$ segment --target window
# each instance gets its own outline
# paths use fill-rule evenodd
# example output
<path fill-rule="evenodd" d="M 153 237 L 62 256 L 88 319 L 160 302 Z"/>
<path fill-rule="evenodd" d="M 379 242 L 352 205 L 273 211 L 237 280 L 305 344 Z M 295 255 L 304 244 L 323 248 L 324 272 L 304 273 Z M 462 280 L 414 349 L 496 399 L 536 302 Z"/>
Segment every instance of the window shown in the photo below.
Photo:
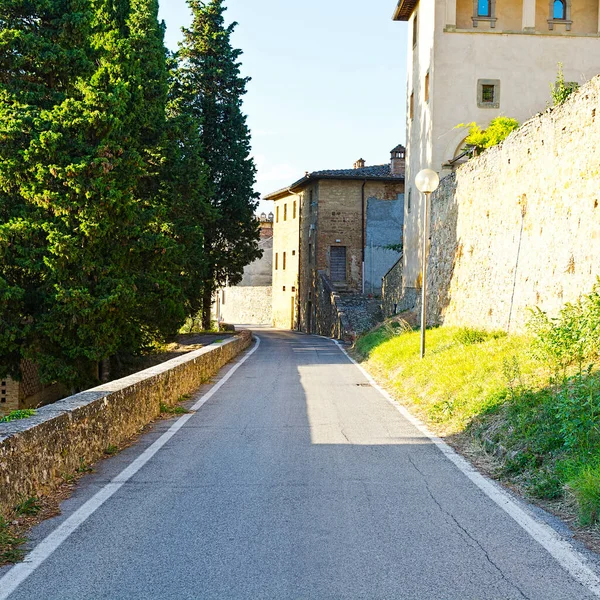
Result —
<path fill-rule="evenodd" d="M 276 253 L 275 256 L 275 270 L 278 270 L 278 253 Z"/>
<path fill-rule="evenodd" d="M 570 32 L 572 23 L 571 18 L 571 0 L 550 0 L 549 5 L 549 17 L 548 22 L 550 31 L 554 29 L 554 24 L 558 23 L 566 25 L 566 30 Z"/>
<path fill-rule="evenodd" d="M 413 44 L 413 48 L 416 47 L 418 39 L 418 16 L 416 11 L 415 10 L 413 21 L 412 38 Z"/>
<path fill-rule="evenodd" d="M 473 0 L 473 15 L 472 19 L 473 23 L 473 27 L 478 27 L 480 21 L 489 22 L 491 28 L 494 28 L 497 20 L 496 15 L 496 0 Z"/>
<path fill-rule="evenodd" d="M 553 6 L 553 19 L 558 20 L 566 20 L 566 3 L 562 0 L 555 0 Z"/>
<path fill-rule="evenodd" d="M 412 188 L 410 188 L 408 192 L 407 210 L 409 214 L 411 212 L 412 204 Z"/>
<path fill-rule="evenodd" d="M 279 220 L 279 206 L 277 206 L 276 209 L 276 221 L 278 224 Z"/>
<path fill-rule="evenodd" d="M 412 120 L 414 117 L 414 92 L 412 92 L 409 101 L 409 118 Z"/>
<path fill-rule="evenodd" d="M 283 216 L 283 220 L 286 221 L 287 219 L 287 204 L 284 205 Z"/>
<path fill-rule="evenodd" d="M 284 293 L 286 290 L 286 286 L 282 286 L 284 287 L 282 289 Z"/>
<path fill-rule="evenodd" d="M 226 299 L 225 290 L 222 290 L 222 305 L 225 305 L 226 301 Z"/>
<path fill-rule="evenodd" d="M 425 77 L 424 88 L 424 98 L 425 102 L 429 102 L 429 93 L 430 79 L 430 75 L 428 71 Z"/>
<path fill-rule="evenodd" d="M 296 219 L 297 213 L 297 203 L 295 200 L 293 203 L 293 219 Z"/>
<path fill-rule="evenodd" d="M 494 103 L 495 99 L 495 86 L 491 85 L 482 85 L 482 103 Z"/>
<path fill-rule="evenodd" d="M 477 104 L 479 108 L 489 108 L 498 109 L 500 106 L 500 80 L 483 79 L 478 80 L 477 89 Z"/>
<path fill-rule="evenodd" d="M 341 283 L 346 282 L 347 278 L 346 265 L 347 267 L 346 258 L 346 246 L 332 246 L 330 249 L 330 277 L 332 282 L 337 283 Z"/>
<path fill-rule="evenodd" d="M 296 251 L 294 249 L 292 252 L 292 256 L 295 256 L 296 255 Z"/>
<path fill-rule="evenodd" d="M 284 271 L 286 268 L 286 252 L 284 252 L 283 255 L 283 260 L 282 267 Z"/>

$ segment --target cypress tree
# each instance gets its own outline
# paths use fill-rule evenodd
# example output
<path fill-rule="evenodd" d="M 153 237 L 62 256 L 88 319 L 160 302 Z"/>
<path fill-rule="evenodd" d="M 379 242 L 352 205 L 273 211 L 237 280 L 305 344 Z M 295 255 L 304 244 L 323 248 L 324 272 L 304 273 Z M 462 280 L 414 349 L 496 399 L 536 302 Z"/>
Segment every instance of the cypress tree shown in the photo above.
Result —
<path fill-rule="evenodd" d="M 215 289 L 228 283 L 234 285 L 241 281 L 244 267 L 262 254 L 258 247 L 259 234 L 258 223 L 254 217 L 258 195 L 254 191 L 256 169 L 250 154 L 250 134 L 242 108 L 242 101 L 249 79 L 241 76 L 239 59 L 241 51 L 232 47 L 231 36 L 237 23 L 225 26 L 223 14 L 225 10 L 222 0 L 189 0 L 193 21 L 190 29 L 184 29 L 184 39 L 180 48 L 182 84 L 195 95 L 189 109 L 200 126 L 203 159 L 207 167 L 207 175 L 212 195 L 211 202 L 217 217 L 206 226 L 204 252 L 207 265 L 206 278 L 203 288 L 203 327 L 209 328 L 212 299 Z"/>
<path fill-rule="evenodd" d="M 34 359 L 44 380 L 59 380 L 79 388 L 97 379 L 97 364 L 122 351 L 134 351 L 152 339 L 173 330 L 183 317 L 182 297 L 173 279 L 171 254 L 176 254 L 161 199 L 158 178 L 163 160 L 160 146 L 165 132 L 166 72 L 162 30 L 156 19 L 157 7 L 155 0 L 70 0 L 34 3 L 15 2 L 0 18 L 14 28 L 3 28 L 0 61 L 12 68 L 12 81 L 0 81 L 0 135 L 7 144 L 0 144 L 0 202 L 7 221 L 0 229 L 0 307 L 10 320 L 1 332 L 0 364 L 9 364 L 13 373 L 21 357 Z M 28 23 L 32 23 L 31 46 L 25 44 Z M 40 44 L 48 51 L 39 54 Z"/>

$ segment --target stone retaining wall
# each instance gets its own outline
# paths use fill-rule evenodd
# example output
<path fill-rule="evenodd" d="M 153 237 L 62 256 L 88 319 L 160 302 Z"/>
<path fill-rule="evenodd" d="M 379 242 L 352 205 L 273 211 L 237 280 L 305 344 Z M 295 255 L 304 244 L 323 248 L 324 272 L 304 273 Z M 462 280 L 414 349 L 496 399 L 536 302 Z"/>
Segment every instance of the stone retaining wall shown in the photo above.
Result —
<path fill-rule="evenodd" d="M 442 182 L 439 189 L 432 197 L 432 223 L 428 278 L 428 324 L 464 325 L 519 332 L 527 322 L 530 307 L 536 306 L 554 316 L 565 303 L 574 301 L 591 290 L 600 272 L 600 76 L 585 85 L 564 104 L 531 119 L 499 145 L 470 160 Z"/>
<path fill-rule="evenodd" d="M 219 344 L 206 347 L 125 378 L 105 384 L 38 409 L 36 415 L 29 419 L 0 425 L 0 514 L 7 514 L 17 503 L 29 497 L 42 495 L 57 487 L 66 475 L 74 473 L 83 464 L 90 464 L 102 458 L 106 449 L 126 442 L 160 414 L 160 404 L 174 405 L 184 395 L 195 391 L 222 367 L 250 345 L 252 337 L 250 332 L 244 332 Z"/>

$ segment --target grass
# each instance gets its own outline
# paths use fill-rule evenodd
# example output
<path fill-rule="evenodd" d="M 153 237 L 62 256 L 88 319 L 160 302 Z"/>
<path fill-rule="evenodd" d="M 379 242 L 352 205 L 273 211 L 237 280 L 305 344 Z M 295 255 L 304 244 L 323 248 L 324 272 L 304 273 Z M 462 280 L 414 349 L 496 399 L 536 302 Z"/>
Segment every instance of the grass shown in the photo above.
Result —
<path fill-rule="evenodd" d="M 442 435 L 458 434 L 497 458 L 499 479 L 516 485 L 532 498 L 565 501 L 564 505 L 576 504 L 580 523 L 586 526 L 600 521 L 600 376 L 596 356 L 574 356 L 574 361 L 564 360 L 564 348 L 544 353 L 562 358 L 553 362 L 541 359 L 540 347 L 550 339 L 560 338 L 532 332 L 526 335 L 511 335 L 474 329 L 443 327 L 427 330 L 427 355 L 422 361 L 419 356 L 420 334 L 395 323 L 388 323 L 358 340 L 354 350 L 365 366 L 404 404 Z M 573 336 L 569 334 L 567 343 L 572 344 Z"/>
<path fill-rule="evenodd" d="M 24 553 L 22 546 L 26 540 L 14 533 L 10 526 L 10 523 L 4 518 L 0 516 L 0 565 L 7 563 L 14 563 L 22 560 Z"/>
<path fill-rule="evenodd" d="M 399 398 L 425 420 L 438 425 L 437 429 L 446 434 L 461 432 L 477 416 L 504 402 L 509 391 L 504 375 L 504 361 L 512 361 L 513 357 L 519 357 L 522 373 L 536 377 L 539 369 L 534 360 L 525 357 L 530 341 L 526 336 L 507 336 L 503 333 L 440 327 L 427 331 L 427 350 L 425 359 L 421 360 L 419 355 L 420 333 L 384 326 L 358 340 L 355 349 L 371 371 L 378 375 Z"/>
<path fill-rule="evenodd" d="M 36 411 L 32 409 L 23 409 L 21 410 L 17 410 L 13 411 L 6 415 L 0 418 L 0 423 L 7 423 L 12 421 L 24 419 L 29 418 L 35 415 Z"/>
<path fill-rule="evenodd" d="M 175 405 L 169 405 L 163 402 L 160 403 L 160 413 L 163 415 L 182 415 L 192 412 L 180 404 L 187 401 L 191 399 L 191 395 L 187 394 L 178 398 Z"/>

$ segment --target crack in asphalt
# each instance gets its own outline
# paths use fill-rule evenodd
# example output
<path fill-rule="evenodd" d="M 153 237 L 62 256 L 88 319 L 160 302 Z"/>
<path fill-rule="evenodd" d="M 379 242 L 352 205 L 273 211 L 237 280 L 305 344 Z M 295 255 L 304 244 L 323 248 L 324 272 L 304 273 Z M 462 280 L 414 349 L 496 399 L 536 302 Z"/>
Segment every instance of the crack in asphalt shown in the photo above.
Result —
<path fill-rule="evenodd" d="M 507 577 L 499 566 L 494 562 L 485 548 L 465 527 L 460 524 L 453 514 L 444 509 L 431 490 L 427 479 L 425 475 L 418 467 L 410 454 L 407 459 L 413 467 L 419 474 L 423 480 L 427 492 L 434 503 L 439 509 L 443 515 L 451 519 L 462 534 L 463 539 L 466 537 L 474 543 L 477 548 L 481 551 L 487 561 L 500 575 L 501 579 L 505 581 L 517 591 L 524 600 L 531 600 L 516 584 Z"/>

